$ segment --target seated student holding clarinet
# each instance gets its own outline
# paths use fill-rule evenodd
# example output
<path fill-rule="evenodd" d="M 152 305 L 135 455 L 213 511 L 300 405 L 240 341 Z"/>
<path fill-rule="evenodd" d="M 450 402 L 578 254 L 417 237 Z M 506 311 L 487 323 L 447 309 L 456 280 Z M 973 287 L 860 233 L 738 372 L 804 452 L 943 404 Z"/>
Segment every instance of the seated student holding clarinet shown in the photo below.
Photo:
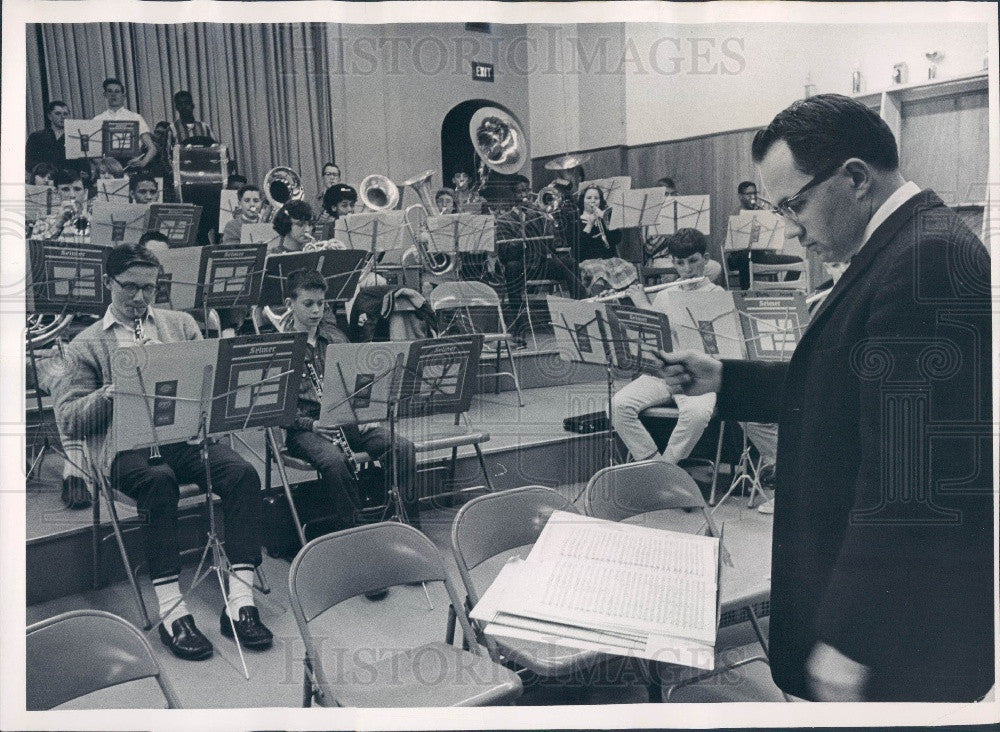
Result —
<path fill-rule="evenodd" d="M 115 394 L 113 356 L 119 348 L 147 344 L 197 340 L 203 338 L 193 318 L 188 313 L 152 308 L 161 263 L 144 244 L 121 244 L 109 251 L 103 283 L 111 292 L 111 304 L 104 316 L 76 336 L 67 349 L 54 409 L 61 432 L 73 439 L 104 443 L 112 417 Z M 97 444 L 93 454 L 117 489 L 135 499 L 139 515 L 145 517 L 147 563 L 162 617 L 159 627 L 160 640 L 179 658 L 198 661 L 213 655 L 213 644 L 198 629 L 179 588 L 180 559 L 178 537 L 179 484 L 193 481 L 206 488 L 207 479 L 199 445 L 180 442 L 160 445 L 160 457 L 147 447 L 113 453 L 111 446 Z M 227 445 L 217 442 L 207 445 L 213 490 L 221 498 L 224 517 L 225 546 L 235 577 L 231 579 L 220 619 L 220 634 L 233 639 L 234 630 L 243 648 L 264 649 L 272 644 L 272 632 L 261 622 L 253 597 L 254 568 L 261 563 L 261 520 L 262 500 L 259 477 L 255 469 Z"/>
<path fill-rule="evenodd" d="M 388 463 L 390 446 L 389 429 L 375 424 L 332 426 L 320 424 L 319 420 L 327 345 L 347 342 L 345 335 L 324 315 L 326 310 L 325 297 L 327 286 L 321 274 L 314 270 L 301 269 L 289 274 L 285 314 L 279 324 L 280 332 L 304 331 L 308 334 L 304 372 L 300 387 L 297 422 L 287 428 L 286 443 L 289 454 L 313 464 L 320 473 L 333 513 L 347 526 L 356 525 L 361 501 L 358 491 L 358 467 L 354 452 L 366 452 L 374 459 Z M 399 480 L 406 520 L 416 528 L 420 528 L 419 509 L 415 491 L 415 450 L 412 442 L 397 435 L 391 448 L 395 450 Z"/>

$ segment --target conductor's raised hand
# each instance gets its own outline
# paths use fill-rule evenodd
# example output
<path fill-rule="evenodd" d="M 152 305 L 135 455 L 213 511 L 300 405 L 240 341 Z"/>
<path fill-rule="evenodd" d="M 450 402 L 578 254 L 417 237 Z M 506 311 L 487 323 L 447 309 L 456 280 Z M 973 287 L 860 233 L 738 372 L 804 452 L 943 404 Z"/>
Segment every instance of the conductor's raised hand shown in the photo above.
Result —
<path fill-rule="evenodd" d="M 661 375 L 671 391 L 693 396 L 719 391 L 721 387 L 722 373 L 722 363 L 713 358 L 697 351 L 684 351 L 672 352 L 658 351 L 658 358 L 664 365 Z"/>

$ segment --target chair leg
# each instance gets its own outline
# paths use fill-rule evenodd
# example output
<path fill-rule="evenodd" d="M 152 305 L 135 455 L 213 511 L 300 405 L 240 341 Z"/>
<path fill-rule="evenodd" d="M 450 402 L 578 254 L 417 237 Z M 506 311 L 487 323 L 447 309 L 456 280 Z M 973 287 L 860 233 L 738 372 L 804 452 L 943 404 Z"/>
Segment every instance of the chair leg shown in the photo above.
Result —
<path fill-rule="evenodd" d="M 105 486 L 104 497 L 108 504 L 108 509 L 113 531 L 130 585 L 144 622 L 143 630 L 151 630 L 153 626 L 151 621 L 140 589 L 129 558 L 126 548 L 113 498 L 110 492 L 110 486 Z"/>
<path fill-rule="evenodd" d="M 446 635 L 445 640 L 448 645 L 452 645 L 454 643 L 457 620 L 457 615 L 453 605 L 449 605 L 449 609 L 446 628 Z"/>
<path fill-rule="evenodd" d="M 457 457 L 458 447 L 453 447 L 449 469 L 449 491 L 456 491 L 455 485 L 457 464 Z"/>
<path fill-rule="evenodd" d="M 261 566 L 258 565 L 255 569 L 255 574 L 257 581 L 254 588 L 265 595 L 270 594 L 271 590 L 270 586 L 268 584 Z"/>
<path fill-rule="evenodd" d="M 475 444 L 474 447 L 486 484 L 487 488 L 491 493 L 495 491 L 489 473 L 480 444 Z"/>
<path fill-rule="evenodd" d="M 95 484 L 95 493 L 92 505 L 92 530 L 91 534 L 92 564 L 92 589 L 95 590 L 99 589 L 102 583 L 103 575 L 103 567 L 101 559 L 101 547 L 102 543 L 100 535 L 100 511 L 101 489 L 99 484 Z"/>
<path fill-rule="evenodd" d="M 507 353 L 511 368 L 511 372 L 517 394 L 519 406 L 524 407 L 525 406 L 518 375 L 513 356 L 512 350 L 509 342 L 504 341 L 503 343 L 506 347 Z"/>
<path fill-rule="evenodd" d="M 717 482 L 718 478 L 719 466 L 721 459 L 725 429 L 725 421 L 720 419 L 719 434 L 717 442 L 711 487 L 709 499 L 709 505 L 714 506 L 715 504 Z"/>
<path fill-rule="evenodd" d="M 751 605 L 747 605 L 746 609 L 748 613 L 749 620 L 756 635 L 759 643 L 763 650 L 765 656 L 770 663 L 769 647 L 767 641 L 764 636 L 757 617 Z"/>
<path fill-rule="evenodd" d="M 303 661 L 304 665 L 303 682 L 303 707 L 307 708 L 311 707 L 314 694 L 313 693 L 312 673 L 310 660 L 307 656 Z"/>
<path fill-rule="evenodd" d="M 503 342 L 498 340 L 497 345 L 495 361 L 495 395 L 499 395 L 500 391 L 501 373 L 500 375 L 501 363 L 501 353 Z"/>

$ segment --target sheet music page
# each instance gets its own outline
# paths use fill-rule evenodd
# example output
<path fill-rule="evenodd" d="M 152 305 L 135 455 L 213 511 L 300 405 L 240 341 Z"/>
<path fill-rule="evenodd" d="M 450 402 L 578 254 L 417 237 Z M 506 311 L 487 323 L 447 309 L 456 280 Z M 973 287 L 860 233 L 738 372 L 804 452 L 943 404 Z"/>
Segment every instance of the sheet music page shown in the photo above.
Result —
<path fill-rule="evenodd" d="M 715 637 L 718 539 L 624 524 L 558 511 L 553 513 L 524 564 L 519 596 L 524 610 L 536 617 L 563 622 L 677 636 L 713 643 Z"/>
<path fill-rule="evenodd" d="M 529 554 L 527 562 L 560 561 L 564 559 L 594 560 L 671 573 L 704 581 L 715 581 L 718 540 L 714 538 L 642 526 L 617 523 L 557 510 L 552 515 Z"/>

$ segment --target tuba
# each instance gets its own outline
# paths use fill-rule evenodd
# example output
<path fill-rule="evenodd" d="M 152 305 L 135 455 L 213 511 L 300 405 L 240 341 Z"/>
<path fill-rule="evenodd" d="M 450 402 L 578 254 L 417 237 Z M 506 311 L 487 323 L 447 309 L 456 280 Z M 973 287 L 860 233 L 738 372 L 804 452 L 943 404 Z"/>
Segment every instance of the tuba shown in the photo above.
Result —
<path fill-rule="evenodd" d="M 400 198 L 399 189 L 391 180 L 384 176 L 374 174 L 366 177 L 361 183 L 358 193 L 360 201 L 368 210 L 377 212 L 394 209 L 398 205 Z"/>
<path fill-rule="evenodd" d="M 404 185 L 413 187 L 421 202 L 410 206 L 404 211 L 404 220 L 415 244 L 403 253 L 402 260 L 403 267 L 418 264 L 428 270 L 432 275 L 443 275 L 453 270 L 456 265 L 454 258 L 448 254 L 429 251 L 426 244 L 420 237 L 426 233 L 427 228 L 426 221 L 428 216 L 436 215 L 437 210 L 430 189 L 430 181 L 434 171 L 428 170 L 415 177 L 405 181 Z"/>
<path fill-rule="evenodd" d="M 266 175 L 262 187 L 265 195 L 271 207 L 271 213 L 265 218 L 262 214 L 261 221 L 270 220 L 281 207 L 290 201 L 303 199 L 304 191 L 298 174 L 290 168 L 282 166 L 273 167 Z"/>

